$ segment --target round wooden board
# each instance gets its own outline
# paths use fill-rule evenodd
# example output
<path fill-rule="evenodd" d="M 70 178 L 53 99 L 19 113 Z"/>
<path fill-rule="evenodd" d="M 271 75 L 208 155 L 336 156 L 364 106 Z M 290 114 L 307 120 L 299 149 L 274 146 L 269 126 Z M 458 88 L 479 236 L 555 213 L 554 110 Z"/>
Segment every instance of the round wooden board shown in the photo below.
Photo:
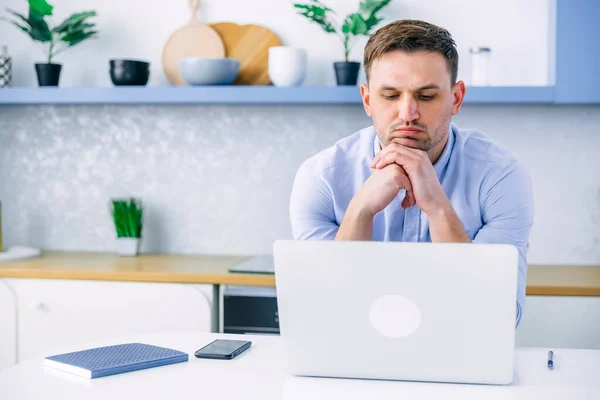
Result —
<path fill-rule="evenodd" d="M 269 85 L 271 82 L 268 75 L 268 50 L 270 47 L 283 45 L 278 37 L 271 31 L 263 26 L 252 24 L 244 25 L 240 25 L 233 23 L 224 22 L 209 24 L 220 36 L 224 43 L 227 58 L 237 58 L 240 62 L 240 70 L 237 78 L 234 84 L 239 85 Z"/>
<path fill-rule="evenodd" d="M 198 5 L 198 0 L 191 0 L 190 5 L 192 17 L 190 21 L 171 35 L 167 41 L 163 49 L 162 61 L 165 74 L 171 83 L 180 86 L 186 86 L 187 84 L 183 79 L 179 71 L 178 63 L 180 58 L 189 57 L 221 58 L 225 57 L 225 46 L 219 34 L 208 25 L 200 23 L 195 16 Z"/>

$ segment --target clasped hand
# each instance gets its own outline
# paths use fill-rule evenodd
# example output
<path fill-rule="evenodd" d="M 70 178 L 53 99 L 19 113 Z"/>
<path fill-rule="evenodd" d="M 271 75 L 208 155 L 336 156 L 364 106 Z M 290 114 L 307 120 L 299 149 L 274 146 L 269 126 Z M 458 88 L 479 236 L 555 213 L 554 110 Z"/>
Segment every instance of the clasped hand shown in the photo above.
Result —
<path fill-rule="evenodd" d="M 421 150 L 409 148 L 398 144 L 392 143 L 380 151 L 375 157 L 371 165 L 373 169 L 372 174 L 363 185 L 357 194 L 356 200 L 373 215 L 377 214 L 390 204 L 402 188 L 406 190 L 406 195 L 402 203 L 404 209 L 416 205 L 429 216 L 437 210 L 443 209 L 449 205 L 449 201 L 440 183 L 427 153 Z"/>

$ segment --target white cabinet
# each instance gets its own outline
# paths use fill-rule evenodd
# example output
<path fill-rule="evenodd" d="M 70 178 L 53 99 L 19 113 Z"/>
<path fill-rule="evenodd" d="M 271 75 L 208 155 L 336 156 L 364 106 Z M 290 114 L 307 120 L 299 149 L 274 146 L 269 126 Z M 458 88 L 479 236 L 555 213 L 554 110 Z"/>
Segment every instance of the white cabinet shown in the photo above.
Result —
<path fill-rule="evenodd" d="M 516 342 L 517 346 L 527 346 L 551 348 L 567 348 L 600 349 L 600 297 L 550 296 L 527 296 L 524 314 L 517 330 Z"/>
<path fill-rule="evenodd" d="M 0 370 L 11 366 L 16 363 L 16 336 L 17 332 L 16 323 L 16 302 L 13 294 L 11 290 L 4 281 L 0 279 Z"/>
<path fill-rule="evenodd" d="M 193 285 L 169 283 L 119 282 L 72 280 L 24 279 L 5 279 L 14 292 L 17 300 L 17 325 L 18 337 L 17 354 L 18 362 L 62 348 L 77 344 L 119 336 L 170 331 L 182 331 L 211 332 L 211 285 Z"/>

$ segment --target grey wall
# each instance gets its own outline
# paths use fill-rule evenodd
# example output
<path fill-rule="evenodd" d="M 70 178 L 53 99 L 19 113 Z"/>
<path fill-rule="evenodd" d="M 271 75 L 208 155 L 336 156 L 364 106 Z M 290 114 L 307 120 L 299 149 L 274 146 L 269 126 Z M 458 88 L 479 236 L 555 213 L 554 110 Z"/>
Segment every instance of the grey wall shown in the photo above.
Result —
<path fill-rule="evenodd" d="M 26 106 L 0 107 L 0 198 L 3 202 L 4 246 L 23 244 L 51 250 L 113 251 L 113 229 L 108 209 L 109 198 L 133 195 L 142 197 L 148 208 L 142 252 L 237 254 L 270 253 L 273 239 L 291 237 L 288 215 L 288 198 L 296 168 L 304 159 L 370 123 L 361 106 L 178 105 L 174 106 Z M 600 107 L 556 106 L 467 106 L 453 119 L 460 127 L 478 128 L 514 151 L 528 167 L 533 177 L 536 206 L 536 221 L 531 237 L 530 263 L 600 263 L 600 118 Z"/>

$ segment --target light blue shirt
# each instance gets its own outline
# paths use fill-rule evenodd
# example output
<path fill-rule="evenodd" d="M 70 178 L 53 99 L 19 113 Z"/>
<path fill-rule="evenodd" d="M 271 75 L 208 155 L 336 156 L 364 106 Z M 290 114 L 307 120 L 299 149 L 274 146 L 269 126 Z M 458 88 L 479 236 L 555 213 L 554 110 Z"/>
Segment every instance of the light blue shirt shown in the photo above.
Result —
<path fill-rule="evenodd" d="M 533 200 L 531 179 L 523 166 L 510 152 L 477 131 L 460 129 L 451 123 L 446 145 L 434 168 L 441 185 L 472 242 L 513 244 L 519 251 L 519 267 L 516 318 L 516 326 L 520 321 L 525 300 L 527 265 L 528 240 L 533 221 Z M 350 201 L 371 174 L 370 164 L 380 147 L 374 128 L 371 126 L 341 140 L 305 161 L 297 171 L 290 199 L 290 213 L 293 236 L 296 240 L 330 240 L 334 239 Z M 427 215 L 416 206 L 404 210 L 400 205 L 405 195 L 404 190 L 381 212 L 374 217 L 372 239 L 378 241 L 431 242 Z"/>

